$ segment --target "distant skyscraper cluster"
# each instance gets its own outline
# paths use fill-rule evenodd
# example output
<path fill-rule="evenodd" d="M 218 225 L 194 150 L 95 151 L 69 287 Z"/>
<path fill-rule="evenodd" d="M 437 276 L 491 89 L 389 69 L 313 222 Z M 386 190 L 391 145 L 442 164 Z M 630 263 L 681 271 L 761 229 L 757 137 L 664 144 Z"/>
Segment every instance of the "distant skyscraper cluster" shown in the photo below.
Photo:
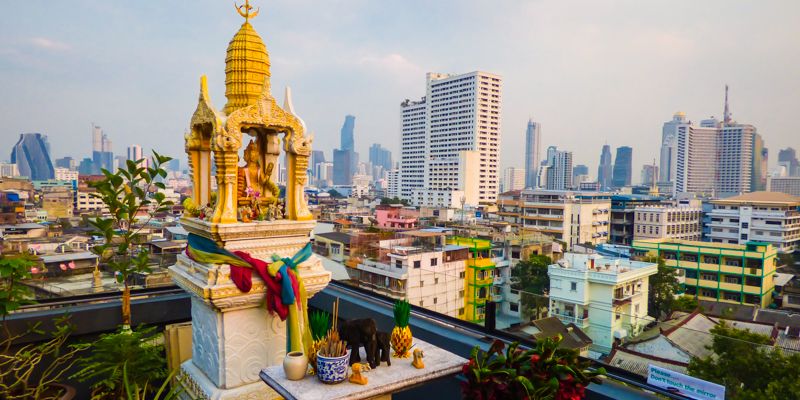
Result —
<path fill-rule="evenodd" d="M 499 186 L 499 157 L 501 122 L 502 76 L 479 71 L 458 75 L 428 73 L 426 77 L 426 96 L 419 101 L 407 100 L 401 103 L 400 110 L 401 119 L 400 196 L 415 205 L 446 206 L 458 206 L 463 196 L 467 205 L 477 205 L 481 202 L 496 202 Z"/>
<path fill-rule="evenodd" d="M 777 162 L 779 168 L 783 171 L 780 176 L 795 177 L 800 175 L 800 163 L 797 158 L 795 150 L 790 147 L 783 150 L 779 150 Z"/>
<path fill-rule="evenodd" d="M 369 161 L 372 165 L 372 170 L 367 172 L 373 176 L 373 180 L 377 181 L 384 177 L 384 172 L 391 171 L 394 169 L 394 159 L 391 152 L 376 142 L 369 150 Z"/>
<path fill-rule="evenodd" d="M 541 124 L 529 120 L 527 125 L 526 136 L 525 165 L 525 187 L 537 188 L 538 183 L 538 176 L 541 165 Z"/>
<path fill-rule="evenodd" d="M 92 126 L 93 142 L 93 149 L 92 160 L 94 164 L 93 174 L 100 174 L 100 169 L 104 169 L 114 172 L 113 140 L 108 139 L 107 134 L 104 134 L 100 126 L 96 126 L 93 122 Z"/>

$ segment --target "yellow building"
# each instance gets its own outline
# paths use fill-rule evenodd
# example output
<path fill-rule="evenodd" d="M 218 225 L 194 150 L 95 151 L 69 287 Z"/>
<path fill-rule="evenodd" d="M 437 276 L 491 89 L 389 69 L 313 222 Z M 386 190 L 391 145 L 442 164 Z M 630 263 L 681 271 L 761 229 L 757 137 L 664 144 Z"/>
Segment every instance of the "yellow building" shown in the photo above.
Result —
<path fill-rule="evenodd" d="M 496 265 L 491 256 L 492 243 L 488 240 L 458 237 L 448 238 L 448 244 L 467 247 L 472 255 L 466 260 L 465 271 L 465 277 L 464 314 L 458 317 L 471 322 L 482 322 L 485 318 L 485 307 L 486 301 L 491 300 L 495 292 L 493 286 L 494 272 Z"/>
<path fill-rule="evenodd" d="M 687 295 L 696 296 L 702 300 L 725 302 L 734 304 L 755 305 L 763 308 L 771 304 L 775 278 L 777 249 L 768 243 L 756 242 L 748 242 L 744 244 L 728 244 L 668 239 L 634 240 L 632 246 L 637 251 L 664 258 L 668 267 L 676 268 L 683 272 L 683 286 Z"/>

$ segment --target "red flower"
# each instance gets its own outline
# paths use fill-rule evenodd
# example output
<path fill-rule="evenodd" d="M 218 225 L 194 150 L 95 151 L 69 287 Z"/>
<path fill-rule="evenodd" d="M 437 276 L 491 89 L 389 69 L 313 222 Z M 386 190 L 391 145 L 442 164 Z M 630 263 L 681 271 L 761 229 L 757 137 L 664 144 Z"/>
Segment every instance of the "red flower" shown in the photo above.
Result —
<path fill-rule="evenodd" d="M 540 356 L 535 354 L 531 356 L 531 363 L 534 364 L 538 363 L 539 359 L 540 361 Z"/>

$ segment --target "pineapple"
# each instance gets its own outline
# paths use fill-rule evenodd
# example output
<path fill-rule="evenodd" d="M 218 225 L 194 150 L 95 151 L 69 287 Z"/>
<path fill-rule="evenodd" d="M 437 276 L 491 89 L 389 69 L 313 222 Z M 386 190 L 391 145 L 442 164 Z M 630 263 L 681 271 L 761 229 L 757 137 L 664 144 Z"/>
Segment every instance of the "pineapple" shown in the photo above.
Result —
<path fill-rule="evenodd" d="M 322 312 L 318 312 L 309 314 L 309 324 L 312 336 L 312 342 L 307 353 L 307 358 L 310 366 L 309 375 L 315 375 L 317 363 L 316 364 L 317 353 L 320 349 L 324 339 L 330 326 L 329 319 L 329 314 Z"/>
<path fill-rule="evenodd" d="M 405 300 L 398 300 L 394 307 L 394 317 L 396 325 L 391 334 L 390 342 L 394 351 L 393 356 L 397 358 L 407 358 L 411 356 L 410 351 L 412 344 L 412 333 L 408 326 L 410 314 L 410 304 Z"/>

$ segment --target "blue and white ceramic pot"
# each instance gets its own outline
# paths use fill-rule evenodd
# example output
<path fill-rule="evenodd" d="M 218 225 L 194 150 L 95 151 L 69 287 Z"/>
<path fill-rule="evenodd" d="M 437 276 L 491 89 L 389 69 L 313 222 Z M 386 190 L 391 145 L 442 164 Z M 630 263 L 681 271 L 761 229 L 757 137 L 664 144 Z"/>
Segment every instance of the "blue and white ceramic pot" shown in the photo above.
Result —
<path fill-rule="evenodd" d="M 345 355 L 338 357 L 324 357 L 318 351 L 317 356 L 317 375 L 320 381 L 329 384 L 335 384 L 344 381 L 347 377 L 348 367 L 351 349 L 348 349 Z"/>

